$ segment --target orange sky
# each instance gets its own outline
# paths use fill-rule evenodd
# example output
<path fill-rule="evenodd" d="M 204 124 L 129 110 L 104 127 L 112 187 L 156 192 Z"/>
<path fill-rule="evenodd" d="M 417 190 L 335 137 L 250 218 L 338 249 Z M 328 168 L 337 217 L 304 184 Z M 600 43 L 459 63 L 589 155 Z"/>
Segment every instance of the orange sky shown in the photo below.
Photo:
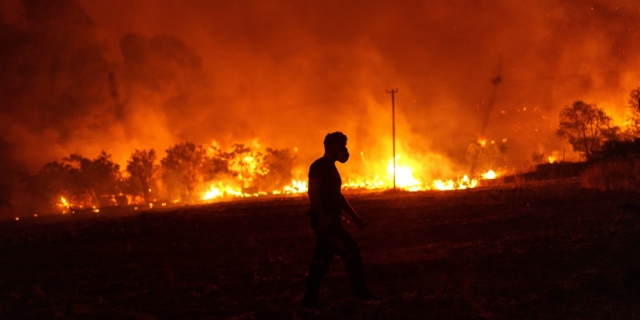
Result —
<path fill-rule="evenodd" d="M 490 79 L 499 71 L 504 81 L 499 86 L 485 137 L 491 140 L 507 139 L 507 168 L 528 167 L 533 152 L 572 152 L 569 146 L 554 135 L 560 109 L 579 99 L 602 106 L 619 123 L 624 117 L 629 90 L 640 86 L 640 4 L 634 1 L 415 1 L 405 4 L 389 1 L 324 1 L 318 4 L 296 1 L 177 1 L 11 0 L 0 5 L 2 47 L 0 51 L 3 107 L 0 113 L 0 150 L 23 168 L 34 171 L 47 162 L 78 152 L 91 159 L 104 149 L 122 164 L 133 149 L 154 148 L 160 151 L 177 142 L 188 141 L 205 144 L 215 140 L 223 145 L 257 140 L 262 147 L 299 148 L 299 160 L 305 164 L 322 153 L 321 140 L 327 132 L 342 130 L 348 135 L 351 152 L 381 159 L 390 157 L 391 121 L 389 88 L 399 88 L 396 98 L 398 150 L 419 162 L 440 160 L 453 167 L 467 167 L 464 156 L 468 144 L 477 138 L 491 88 Z"/>

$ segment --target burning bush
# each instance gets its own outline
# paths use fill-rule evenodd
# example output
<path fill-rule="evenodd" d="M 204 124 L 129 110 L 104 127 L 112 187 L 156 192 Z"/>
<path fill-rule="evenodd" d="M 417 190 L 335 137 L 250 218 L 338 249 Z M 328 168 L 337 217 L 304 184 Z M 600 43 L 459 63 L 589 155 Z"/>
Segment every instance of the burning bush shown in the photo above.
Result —
<path fill-rule="evenodd" d="M 150 198 L 151 190 L 150 185 L 158 169 L 156 162 L 156 154 L 154 149 L 148 150 L 136 150 L 131 155 L 130 159 L 128 161 L 126 170 L 131 176 L 128 185 L 139 185 L 139 188 L 132 188 L 131 194 L 142 193 L 145 201 L 147 204 L 151 202 L 151 196 Z M 137 193 L 134 189 L 140 190 Z"/>
<path fill-rule="evenodd" d="M 467 161 L 471 166 L 471 174 L 473 175 L 476 168 L 480 168 L 483 172 L 497 167 L 499 163 L 504 162 L 507 152 L 506 141 L 490 141 L 488 144 L 486 140 L 482 140 L 477 142 L 473 142 L 468 146 L 465 157 Z"/>
<path fill-rule="evenodd" d="M 582 101 L 575 101 L 572 105 L 565 108 L 561 111 L 560 118 L 560 124 L 556 133 L 559 137 L 567 139 L 575 151 L 583 153 L 586 159 L 591 159 L 594 154 L 599 151 L 605 142 L 614 138 L 617 133 L 619 128 L 610 126 L 612 119 L 605 113 L 603 109 L 598 107 L 594 104 L 589 104 Z"/>
<path fill-rule="evenodd" d="M 76 154 L 69 155 L 60 162 L 54 161 L 46 164 L 37 175 L 26 177 L 27 190 L 30 194 L 35 206 L 43 205 L 45 206 L 60 202 L 62 197 L 71 202 L 86 207 L 103 205 L 110 202 L 113 196 L 119 192 L 119 181 L 121 181 L 120 167 L 111 160 L 111 156 L 103 151 L 99 156 L 92 160 Z"/>
<path fill-rule="evenodd" d="M 166 156 L 159 160 L 154 149 L 135 150 L 127 161 L 126 170 L 121 171 L 119 166 L 112 161 L 110 155 L 104 152 L 94 159 L 89 159 L 77 154 L 46 164 L 37 175 L 26 176 L 25 185 L 30 193 L 34 212 L 78 212 L 82 209 L 99 212 L 98 207 L 121 205 L 139 205 L 144 202 L 152 209 L 156 201 L 164 205 L 170 203 L 211 201 L 224 197 L 251 197 L 267 195 L 300 194 L 307 192 L 307 182 L 303 180 L 300 168 L 296 166 L 296 150 L 267 148 L 263 150 L 256 142 L 250 146 L 237 142 L 224 152 L 215 142 L 206 148 L 188 141 L 174 145 L 166 150 Z M 403 161 L 396 155 L 396 166 L 394 171 L 394 161 L 390 159 L 387 166 L 383 160 L 378 167 L 368 168 L 367 173 L 376 175 L 364 176 L 360 180 L 345 178 L 344 189 L 388 189 L 394 185 L 401 189 L 410 191 L 429 190 L 454 190 L 472 188 L 478 185 L 478 179 L 490 180 L 496 178 L 492 169 L 482 174 L 482 178 L 464 176 L 453 179 L 419 180 L 414 177 L 414 170 L 422 164 Z M 489 166 L 497 159 L 503 156 L 505 149 L 502 144 L 493 142 L 487 147 L 479 146 L 477 151 L 482 164 Z"/>
<path fill-rule="evenodd" d="M 208 163 L 205 149 L 200 145 L 196 145 L 189 142 L 177 144 L 166 150 L 167 156 L 161 160 L 163 172 L 163 179 L 168 186 L 174 186 L 167 191 L 171 194 L 178 192 L 183 200 L 190 201 L 194 200 L 194 193 L 198 183 L 204 180 Z"/>
<path fill-rule="evenodd" d="M 612 159 L 596 162 L 582 174 L 582 186 L 589 188 L 596 188 L 604 191 L 611 190 L 622 190 L 640 192 L 640 158 L 637 157 L 622 159 Z"/>
<path fill-rule="evenodd" d="M 207 200 L 227 196 L 254 196 L 272 194 L 281 194 L 298 193 L 306 191 L 306 182 L 295 180 L 293 174 L 295 163 L 295 157 L 290 149 L 278 149 L 266 148 L 266 155 L 249 146 L 242 144 L 234 144 L 228 152 L 224 152 L 215 143 L 210 149 L 209 162 L 212 164 L 209 179 L 205 184 L 209 185 L 201 200 Z"/>
<path fill-rule="evenodd" d="M 295 156 L 293 156 L 290 149 L 277 149 L 267 148 L 267 153 L 264 159 L 265 165 L 267 166 L 268 170 L 267 174 L 260 177 L 260 186 L 266 190 L 280 190 L 291 183 L 293 179 L 293 172 L 295 161 Z"/>
<path fill-rule="evenodd" d="M 640 137 L 640 87 L 632 90 L 630 93 L 628 101 L 628 107 L 630 111 L 630 114 L 627 119 L 630 125 L 629 130 L 630 135 L 636 137 Z"/>
<path fill-rule="evenodd" d="M 257 189 L 256 182 L 259 177 L 266 175 L 269 170 L 265 163 L 262 153 L 254 150 L 250 147 L 243 144 L 234 144 L 231 152 L 228 153 L 228 168 L 242 184 L 243 189 Z"/>

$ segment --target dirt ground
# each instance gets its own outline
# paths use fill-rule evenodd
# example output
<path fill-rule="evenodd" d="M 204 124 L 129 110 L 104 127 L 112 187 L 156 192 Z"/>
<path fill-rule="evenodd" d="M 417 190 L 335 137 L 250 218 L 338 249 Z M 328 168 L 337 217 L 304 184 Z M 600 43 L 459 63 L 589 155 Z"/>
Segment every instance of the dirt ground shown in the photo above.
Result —
<path fill-rule="evenodd" d="M 43 217 L 0 222 L 0 319 L 10 319 L 342 319 L 640 319 L 640 198 L 637 194 L 583 189 L 573 179 L 525 185 L 508 185 L 447 192 L 349 194 L 350 201 L 368 223 L 367 229 L 358 232 L 352 224 L 346 224 L 362 248 L 370 288 L 385 300 L 369 304 L 352 299 L 344 264 L 337 257 L 325 279 L 319 298 L 328 306 L 319 312 L 302 309 L 300 303 L 314 239 L 305 212 L 309 204 L 306 197 L 263 199 L 122 214 L 107 214 Z"/>

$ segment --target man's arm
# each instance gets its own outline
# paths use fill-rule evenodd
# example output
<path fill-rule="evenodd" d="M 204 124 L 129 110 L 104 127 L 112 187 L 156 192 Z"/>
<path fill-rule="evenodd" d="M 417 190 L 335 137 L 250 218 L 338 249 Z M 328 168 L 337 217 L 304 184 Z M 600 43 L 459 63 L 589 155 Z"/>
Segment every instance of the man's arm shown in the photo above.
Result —
<path fill-rule="evenodd" d="M 341 206 L 342 210 L 346 212 L 351 218 L 354 222 L 359 230 L 361 230 L 365 227 L 365 223 L 361 217 L 360 217 L 349 203 L 342 193 L 341 196 Z"/>

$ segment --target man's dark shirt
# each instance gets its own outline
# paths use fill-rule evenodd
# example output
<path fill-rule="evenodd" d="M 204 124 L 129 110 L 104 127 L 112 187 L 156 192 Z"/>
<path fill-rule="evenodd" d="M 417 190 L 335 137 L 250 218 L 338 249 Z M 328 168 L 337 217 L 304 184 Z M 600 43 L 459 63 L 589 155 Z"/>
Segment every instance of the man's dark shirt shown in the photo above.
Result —
<path fill-rule="evenodd" d="M 319 158 L 310 166 L 309 173 L 309 178 L 314 177 L 320 181 L 319 193 L 320 193 L 321 204 L 326 213 L 330 215 L 335 219 L 340 217 L 341 211 L 341 187 L 342 183 L 340 175 L 336 167 L 334 162 L 323 158 Z M 317 215 L 312 208 L 311 212 Z"/>

